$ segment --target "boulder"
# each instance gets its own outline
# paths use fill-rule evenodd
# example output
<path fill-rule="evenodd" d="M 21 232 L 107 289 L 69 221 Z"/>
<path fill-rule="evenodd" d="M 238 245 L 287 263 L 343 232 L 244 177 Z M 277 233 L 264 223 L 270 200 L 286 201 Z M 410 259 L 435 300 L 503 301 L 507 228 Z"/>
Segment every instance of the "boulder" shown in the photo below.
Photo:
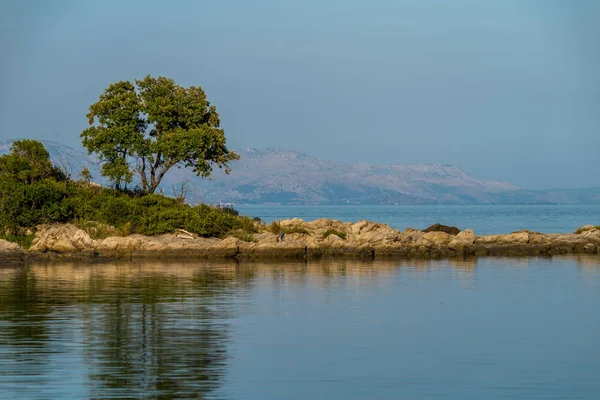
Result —
<path fill-rule="evenodd" d="M 42 252 L 48 251 L 61 252 L 77 252 L 85 250 L 90 250 L 94 247 L 94 242 L 90 237 L 88 233 L 70 224 L 63 225 L 51 225 L 40 230 L 36 233 L 36 237 L 33 241 L 30 250 Z"/>
<path fill-rule="evenodd" d="M 424 235 L 425 234 L 421 231 L 413 228 L 407 228 L 401 233 L 400 238 L 400 242 L 403 244 L 410 244 L 417 243 Z"/>
<path fill-rule="evenodd" d="M 432 232 L 428 232 L 423 235 L 423 239 L 430 241 L 433 245 L 447 245 L 452 239 L 452 235 L 442 231 L 430 231 Z"/>
<path fill-rule="evenodd" d="M 389 244 L 401 241 L 401 233 L 385 224 L 380 224 L 373 222 L 363 220 L 349 226 L 347 230 L 349 234 L 347 239 L 361 243 L 378 244 Z"/>
<path fill-rule="evenodd" d="M 19 244 L 2 239 L 0 239 L 0 253 L 17 252 L 22 252 L 23 250 Z"/>
<path fill-rule="evenodd" d="M 443 225 L 439 223 L 437 223 L 423 230 L 423 232 L 444 232 L 451 235 L 457 235 L 460 231 L 460 229 L 456 228 L 456 227 Z"/>
<path fill-rule="evenodd" d="M 474 244 L 476 237 L 473 231 L 469 229 L 460 232 L 452 239 L 448 245 L 449 248 L 458 252 L 463 252 L 465 247 L 471 246 Z"/>
<path fill-rule="evenodd" d="M 507 235 L 503 235 L 499 240 L 499 242 L 503 243 L 514 244 L 524 244 L 529 243 L 530 239 L 530 232 L 525 230 L 521 231 L 515 232 Z"/>

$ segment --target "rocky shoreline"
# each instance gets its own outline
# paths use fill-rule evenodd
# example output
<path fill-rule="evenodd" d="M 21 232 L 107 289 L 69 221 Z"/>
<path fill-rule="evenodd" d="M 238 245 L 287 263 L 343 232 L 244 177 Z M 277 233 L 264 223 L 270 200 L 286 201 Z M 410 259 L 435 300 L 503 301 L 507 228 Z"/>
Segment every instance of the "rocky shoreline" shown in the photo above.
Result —
<path fill-rule="evenodd" d="M 600 230 L 590 225 L 573 234 L 546 234 L 524 230 L 507 234 L 477 236 L 472 230 L 445 232 L 441 229 L 427 232 L 409 228 L 401 232 L 384 224 L 367 221 L 348 223 L 335 220 L 324 219 L 308 222 L 297 219 L 279 221 L 282 230 L 288 232 L 281 236 L 267 231 L 244 236 L 244 241 L 232 236 L 223 239 L 198 237 L 185 231 L 169 234 L 153 236 L 134 235 L 123 237 L 114 236 L 103 239 L 93 239 L 87 232 L 69 224 L 40 227 L 30 249 L 24 250 L 19 245 L 0 239 L 0 262 L 8 260 L 19 261 L 59 258 L 97 258 L 101 259 L 146 258 L 230 259 L 249 260 L 316 259 L 326 257 L 370 259 L 439 259 L 472 256 L 548 256 L 568 254 L 598 254 L 600 249 Z"/>

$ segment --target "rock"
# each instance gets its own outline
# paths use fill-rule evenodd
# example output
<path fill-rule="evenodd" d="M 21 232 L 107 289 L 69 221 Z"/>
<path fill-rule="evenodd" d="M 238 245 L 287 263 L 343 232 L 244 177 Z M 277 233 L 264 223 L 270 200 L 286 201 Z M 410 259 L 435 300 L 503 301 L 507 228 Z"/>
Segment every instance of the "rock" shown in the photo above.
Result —
<path fill-rule="evenodd" d="M 279 242 L 278 241 L 278 235 L 275 234 L 270 232 L 263 232 L 258 234 L 254 234 L 254 238 L 257 239 L 260 244 L 275 243 Z"/>
<path fill-rule="evenodd" d="M 475 242 L 476 237 L 473 231 L 469 229 L 465 229 L 467 230 L 462 231 L 453 238 L 448 245 L 449 248 L 456 251 L 460 253 L 464 251 L 465 247 L 472 246 Z"/>
<path fill-rule="evenodd" d="M 423 235 L 423 239 L 427 240 L 429 241 L 435 245 L 445 245 L 449 243 L 452 239 L 452 235 L 442 231 L 430 231 L 432 232 L 428 232 Z"/>
<path fill-rule="evenodd" d="M 423 230 L 423 232 L 443 232 L 447 233 L 451 235 L 457 235 L 460 231 L 458 228 L 450 226 L 443 225 L 439 223 L 437 223 Z"/>
<path fill-rule="evenodd" d="M 406 244 L 417 243 L 424 235 L 425 234 L 421 231 L 413 228 L 406 228 L 404 232 L 401 233 L 400 237 L 400 241 L 402 244 Z"/>
<path fill-rule="evenodd" d="M 335 234 L 329 234 L 325 240 L 326 243 L 331 243 L 343 241 L 344 240 Z"/>
<path fill-rule="evenodd" d="M 593 231 L 598 230 L 596 227 L 596 226 L 588 224 L 579 228 L 575 231 L 575 234 L 581 234 L 585 233 L 589 231 Z"/>
<path fill-rule="evenodd" d="M 2 239 L 0 239 L 0 253 L 15 252 L 22 252 L 23 250 L 19 244 Z"/>
<path fill-rule="evenodd" d="M 280 221 L 279 223 L 281 227 L 290 227 L 297 226 L 302 227 L 306 225 L 305 221 L 301 219 L 297 218 L 292 218 L 294 219 L 288 219 Z"/>
<path fill-rule="evenodd" d="M 46 227 L 38 232 L 32 243 L 30 250 L 43 252 L 48 251 L 61 252 L 77 252 L 85 250 L 89 250 L 93 248 L 94 242 L 90 237 L 88 233 L 70 224 L 63 225 L 53 225 Z"/>
<path fill-rule="evenodd" d="M 590 229 L 586 231 L 585 231 L 580 235 L 587 239 L 593 241 L 600 243 L 600 230 L 598 230 L 594 228 L 595 229 Z"/>
<path fill-rule="evenodd" d="M 390 244 L 396 242 L 400 242 L 401 238 L 401 233 L 385 224 L 376 224 L 378 223 L 363 220 L 349 226 L 347 230 L 349 234 L 347 239 L 361 243 L 367 242 L 371 244 Z"/>
<path fill-rule="evenodd" d="M 516 243 L 520 244 L 524 244 L 529 243 L 530 239 L 530 235 L 529 231 L 518 231 L 507 235 L 503 235 L 498 241 L 503 243 L 516 244 Z"/>

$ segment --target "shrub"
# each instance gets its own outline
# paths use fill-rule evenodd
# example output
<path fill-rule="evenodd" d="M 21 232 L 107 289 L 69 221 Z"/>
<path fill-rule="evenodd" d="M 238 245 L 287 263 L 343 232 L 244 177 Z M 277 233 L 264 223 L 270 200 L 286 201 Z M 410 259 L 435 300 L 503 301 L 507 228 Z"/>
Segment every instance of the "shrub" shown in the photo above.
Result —
<path fill-rule="evenodd" d="M 282 228 L 279 221 L 272 221 L 266 228 L 266 230 L 270 232 L 275 234 L 279 234 L 282 230 Z"/>
<path fill-rule="evenodd" d="M 214 207 L 203 204 L 193 207 L 176 199 L 157 194 L 144 194 L 138 190 L 119 190 L 94 186 L 87 183 L 68 179 L 52 166 L 47 153 L 40 142 L 25 142 L 13 147 L 13 153 L 0 157 L 0 232 L 14 241 L 27 242 L 28 238 L 22 238 L 21 228 L 32 228 L 41 224 L 72 222 L 95 238 L 136 233 L 151 235 L 169 233 L 182 229 L 201 236 L 214 236 L 221 237 L 231 232 L 247 235 L 244 239 L 251 240 L 252 233 L 258 232 L 257 226 L 261 223 L 245 216 L 239 216 L 239 212 L 231 207 Z"/>

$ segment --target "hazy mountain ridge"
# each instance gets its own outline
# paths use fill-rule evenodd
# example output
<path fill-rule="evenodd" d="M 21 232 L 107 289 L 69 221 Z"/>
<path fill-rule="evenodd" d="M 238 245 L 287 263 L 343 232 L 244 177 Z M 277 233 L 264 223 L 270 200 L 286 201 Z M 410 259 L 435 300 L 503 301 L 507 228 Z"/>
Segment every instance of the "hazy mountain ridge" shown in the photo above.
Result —
<path fill-rule="evenodd" d="M 511 183 L 482 180 L 478 179 L 455 166 L 435 164 L 402 164 L 381 166 L 364 163 L 345 164 L 313 157 L 298 152 L 276 148 L 256 149 L 247 147 L 240 150 L 241 160 L 233 162 L 231 175 L 226 175 L 223 170 L 216 169 L 211 180 L 198 178 L 190 170 L 174 168 L 166 176 L 161 186 L 166 194 L 171 194 L 187 181 L 188 199 L 193 202 L 200 201 L 211 203 L 230 202 L 240 204 L 280 203 L 285 204 L 510 204 L 537 203 L 582 204 L 600 204 L 600 188 L 580 189 L 554 189 L 535 191 L 521 189 Z M 99 183 L 108 184 L 100 175 L 100 166 L 96 157 L 86 155 L 85 150 L 79 150 L 51 141 L 42 141 L 50 153 L 54 162 L 76 178 L 86 165 Z M 11 142 L 0 143 L 0 154 L 8 152 Z"/>

